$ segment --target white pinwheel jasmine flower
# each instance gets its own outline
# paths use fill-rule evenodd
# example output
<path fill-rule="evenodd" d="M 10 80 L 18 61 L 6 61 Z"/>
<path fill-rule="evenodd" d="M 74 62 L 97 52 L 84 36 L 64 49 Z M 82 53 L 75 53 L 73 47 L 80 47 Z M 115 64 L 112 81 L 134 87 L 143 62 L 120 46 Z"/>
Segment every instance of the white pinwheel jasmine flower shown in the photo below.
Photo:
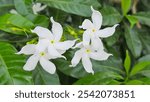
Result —
<path fill-rule="evenodd" d="M 108 53 L 107 53 L 103 50 L 94 51 L 96 50 L 92 48 L 94 47 L 90 45 L 89 46 L 85 46 L 84 47 L 83 42 L 81 42 L 77 44 L 74 48 L 80 48 L 80 49 L 76 51 L 74 56 L 72 60 L 71 59 L 71 63 L 70 67 L 75 67 L 80 61 L 81 59 L 84 69 L 89 73 L 95 74 L 94 73 L 94 72 L 92 68 L 92 64 L 90 58 L 92 59 L 101 61 L 102 60 L 107 60 L 109 56 L 113 55 Z"/>
<path fill-rule="evenodd" d="M 54 64 L 50 61 L 48 60 L 51 59 L 51 58 L 47 51 L 45 46 L 42 45 L 42 43 L 38 43 L 37 45 L 32 44 L 28 44 L 24 46 L 21 50 L 22 51 L 20 51 L 17 53 L 15 54 L 19 54 L 32 55 L 31 58 L 30 56 L 26 63 L 23 67 L 23 69 L 29 71 L 34 70 L 38 62 L 40 63 L 44 70 L 50 73 L 50 74 L 54 74 L 56 70 L 56 68 Z"/>
<path fill-rule="evenodd" d="M 103 44 L 100 38 L 105 38 L 110 36 L 114 34 L 115 30 L 115 29 L 118 25 L 119 24 L 115 24 L 113 27 L 103 28 L 105 29 L 100 29 L 102 24 L 102 16 L 100 12 L 93 9 L 93 7 L 91 7 L 92 13 L 92 21 L 88 20 L 90 19 L 85 19 L 82 24 L 82 25 L 78 27 L 81 28 L 85 29 L 85 31 L 83 35 L 83 44 L 85 45 L 89 45 L 91 41 L 92 46 L 96 49 L 102 49 L 100 50 L 104 49 Z"/>
<path fill-rule="evenodd" d="M 18 13 L 15 9 L 11 9 L 10 12 L 12 14 L 18 14 Z"/>
<path fill-rule="evenodd" d="M 48 53 L 55 58 L 56 56 L 56 58 L 58 57 L 62 57 L 66 59 L 65 56 L 62 55 L 63 53 L 74 45 L 76 40 L 69 40 L 62 42 L 60 41 L 62 36 L 63 32 L 62 26 L 58 23 L 54 21 L 52 17 L 50 18 L 52 19 L 50 19 L 52 23 L 52 32 L 46 28 L 40 27 L 41 26 L 36 27 L 33 31 L 32 29 L 32 32 L 37 34 L 39 36 L 39 40 L 40 42 L 45 44 L 46 45 L 48 49 Z"/>
<path fill-rule="evenodd" d="M 48 5 L 43 5 L 43 7 L 41 3 L 35 3 L 34 5 L 33 3 L 32 9 L 34 14 L 36 14 L 41 11 L 45 9 L 47 6 Z"/>

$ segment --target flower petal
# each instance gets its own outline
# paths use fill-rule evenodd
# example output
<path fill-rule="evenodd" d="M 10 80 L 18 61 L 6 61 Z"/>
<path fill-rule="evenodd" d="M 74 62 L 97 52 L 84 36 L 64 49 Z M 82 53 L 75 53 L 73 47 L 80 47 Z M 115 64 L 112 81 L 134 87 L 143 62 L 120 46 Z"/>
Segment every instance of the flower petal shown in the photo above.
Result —
<path fill-rule="evenodd" d="M 78 50 L 77 52 L 76 50 L 74 57 L 72 58 L 70 67 L 75 67 L 80 61 L 82 57 L 83 51 L 82 50 Z"/>
<path fill-rule="evenodd" d="M 96 10 L 95 11 L 91 5 L 92 15 L 92 19 L 93 23 L 97 29 L 101 29 L 100 28 L 102 24 L 102 16 L 100 12 Z"/>
<path fill-rule="evenodd" d="M 83 44 L 84 46 L 88 46 L 90 44 L 91 36 L 90 37 L 90 32 L 91 31 L 87 30 L 83 33 Z"/>
<path fill-rule="evenodd" d="M 78 48 L 82 48 L 83 46 L 83 42 L 81 42 L 77 43 L 74 47 L 71 48 L 73 49 Z"/>
<path fill-rule="evenodd" d="M 54 74 L 56 70 L 56 67 L 53 63 L 46 59 L 42 57 L 40 59 L 40 63 L 44 70 L 51 74 Z"/>
<path fill-rule="evenodd" d="M 55 44 L 55 48 L 61 50 L 68 50 L 70 48 L 75 44 L 76 40 L 71 41 L 70 39 L 70 41 L 68 40 L 69 41 L 59 42 Z"/>
<path fill-rule="evenodd" d="M 79 26 L 79 28 L 88 29 L 90 29 L 94 27 L 93 23 L 89 20 L 87 19 L 85 19 L 82 24 L 83 25 Z"/>
<path fill-rule="evenodd" d="M 98 31 L 97 33 L 99 37 L 104 38 L 108 37 L 114 34 L 115 30 L 115 29 L 118 25 L 119 24 L 115 24 L 113 27 L 109 27 Z"/>
<path fill-rule="evenodd" d="M 34 55 L 33 55 L 30 57 L 29 58 L 26 63 L 23 67 L 24 70 L 30 71 L 34 69 L 35 69 L 36 66 L 38 62 L 39 58 L 38 56 Z"/>
<path fill-rule="evenodd" d="M 40 52 L 42 51 L 46 51 L 45 50 L 48 46 L 50 42 L 49 41 L 48 39 L 40 39 L 36 47 L 36 50 Z"/>
<path fill-rule="evenodd" d="M 90 60 L 90 59 L 87 54 L 84 54 L 82 58 L 82 63 L 84 67 L 85 70 L 89 73 L 95 74 L 94 73 L 94 72 L 92 68 L 92 64 Z"/>
<path fill-rule="evenodd" d="M 102 60 L 107 60 L 109 56 L 113 55 L 108 53 L 107 53 L 102 50 L 102 51 L 95 52 L 91 52 L 89 55 L 91 59 L 92 57 L 92 59 L 101 61 Z"/>
<path fill-rule="evenodd" d="M 49 39 L 53 39 L 53 35 L 52 35 L 51 31 L 46 28 L 38 26 L 33 30 L 31 30 L 32 32 L 37 34 L 40 38 L 44 38 L 47 39 L 45 38 Z"/>
<path fill-rule="evenodd" d="M 27 55 L 34 54 L 36 47 L 36 45 L 34 44 L 29 44 L 25 45 L 24 47 L 22 47 L 21 51 L 20 51 L 17 53 L 15 54 L 26 54 Z"/>
<path fill-rule="evenodd" d="M 50 18 L 50 19 L 52 23 L 52 31 L 54 35 L 56 41 L 60 41 L 61 38 L 63 33 L 63 29 L 61 25 L 57 22 L 54 21 L 53 17 Z"/>
<path fill-rule="evenodd" d="M 100 38 L 99 38 L 95 36 L 96 37 L 92 37 L 91 42 L 91 44 L 94 50 L 103 50 L 104 48 L 103 44 Z"/>
<path fill-rule="evenodd" d="M 52 56 L 56 57 L 57 58 L 62 58 L 66 59 L 66 57 L 61 55 L 55 48 L 54 46 L 49 45 L 48 48 L 48 53 Z"/>

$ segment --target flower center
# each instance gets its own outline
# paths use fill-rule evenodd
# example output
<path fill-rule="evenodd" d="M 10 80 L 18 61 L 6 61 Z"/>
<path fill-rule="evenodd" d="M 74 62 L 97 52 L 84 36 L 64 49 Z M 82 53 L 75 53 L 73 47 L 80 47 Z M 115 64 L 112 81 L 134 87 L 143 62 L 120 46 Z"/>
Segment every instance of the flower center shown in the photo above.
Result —
<path fill-rule="evenodd" d="M 56 42 L 53 40 L 51 40 L 50 43 L 53 44 Z"/>
<path fill-rule="evenodd" d="M 45 52 L 40 52 L 40 56 L 44 56 L 45 54 Z"/>
<path fill-rule="evenodd" d="M 95 32 L 96 30 L 97 29 L 92 29 L 92 32 Z"/>
<path fill-rule="evenodd" d="M 90 49 L 86 49 L 86 53 L 91 53 L 91 50 Z"/>

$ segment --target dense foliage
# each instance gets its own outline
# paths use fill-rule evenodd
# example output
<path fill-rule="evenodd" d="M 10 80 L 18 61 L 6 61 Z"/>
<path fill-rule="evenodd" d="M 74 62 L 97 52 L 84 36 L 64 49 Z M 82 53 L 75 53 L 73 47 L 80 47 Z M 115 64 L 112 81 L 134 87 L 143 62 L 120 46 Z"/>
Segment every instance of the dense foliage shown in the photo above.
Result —
<path fill-rule="evenodd" d="M 150 28 L 150 1 L 148 0 L 0 0 L 0 84 L 38 84 L 42 85 L 49 84 L 88 84 L 100 84 L 108 85 L 116 84 L 114 85 L 127 84 L 150 84 Z M 25 64 L 27 57 L 23 55 L 16 55 L 15 53 L 21 49 L 24 45 L 28 43 L 32 44 L 37 43 L 38 37 L 30 31 L 37 26 L 45 27 L 50 29 L 51 26 L 49 18 L 52 17 L 58 22 L 62 24 L 64 30 L 62 40 L 73 39 L 82 39 L 83 30 L 78 27 L 83 21 L 86 18 L 90 19 L 91 13 L 92 13 L 90 8 L 91 6 L 100 11 L 103 17 L 103 21 L 102 28 L 106 27 L 111 26 L 118 23 L 119 24 L 114 35 L 110 37 L 103 40 L 104 46 L 106 51 L 113 54 L 108 60 L 104 61 L 96 61 L 92 60 L 93 65 L 94 75 L 87 73 L 83 68 L 81 63 L 74 68 L 69 67 L 70 63 L 75 51 L 71 49 L 64 54 L 67 58 L 67 61 L 61 58 L 59 59 L 53 60 L 57 68 L 57 72 L 54 74 L 50 74 L 42 69 L 40 65 L 37 66 L 36 69 L 31 72 L 23 70 L 23 65 Z M 38 2 L 47 5 L 45 9 L 37 14 L 34 14 L 32 9 L 33 1 L 34 3 Z M 13 14 L 9 12 L 14 8 L 18 14 Z"/>

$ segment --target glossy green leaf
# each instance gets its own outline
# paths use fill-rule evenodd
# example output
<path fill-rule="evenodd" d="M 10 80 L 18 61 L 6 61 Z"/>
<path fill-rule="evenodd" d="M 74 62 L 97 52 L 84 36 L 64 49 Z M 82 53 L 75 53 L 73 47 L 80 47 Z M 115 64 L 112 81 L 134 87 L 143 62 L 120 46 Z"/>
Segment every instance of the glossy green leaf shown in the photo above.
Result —
<path fill-rule="evenodd" d="M 139 38 L 139 36 L 136 30 L 134 29 L 130 29 L 126 24 L 125 31 L 125 36 L 126 42 L 128 46 L 128 47 L 134 56 L 135 57 L 139 57 L 141 54 L 142 48 L 142 44 Z"/>
<path fill-rule="evenodd" d="M 33 13 L 31 7 L 32 9 L 32 0 L 14 0 L 15 7 L 18 13 L 22 15 L 28 15 L 29 13 Z"/>
<path fill-rule="evenodd" d="M 91 16 L 91 8 L 89 7 L 93 6 L 95 8 L 100 7 L 100 5 L 98 1 L 96 0 L 38 0 L 36 1 L 41 2 L 49 6 L 50 7 L 51 7 L 62 10 L 68 13 L 76 14 L 82 16 Z"/>
<path fill-rule="evenodd" d="M 50 74 L 44 70 L 43 69 L 40 65 L 38 65 L 33 72 L 33 78 L 34 84 L 39 85 L 59 85 L 60 84 L 58 75 L 56 74 L 58 73 L 52 74 Z"/>
<path fill-rule="evenodd" d="M 131 26 L 129 27 L 133 28 L 134 26 L 138 21 L 138 19 L 134 16 L 130 15 L 126 15 L 126 17 L 130 23 Z"/>
<path fill-rule="evenodd" d="M 121 6 L 124 17 L 128 12 L 130 10 L 131 4 L 132 3 L 131 0 L 121 0 Z"/>
<path fill-rule="evenodd" d="M 134 15 L 140 22 L 140 23 L 150 26 L 150 12 L 138 12 L 138 13 Z"/>
<path fill-rule="evenodd" d="M 47 17 L 43 15 L 37 15 L 29 14 L 26 16 L 25 17 L 33 23 L 34 23 L 35 26 L 39 26 L 46 27 L 46 29 L 49 25 L 50 19 Z"/>
<path fill-rule="evenodd" d="M 127 75 L 128 75 L 131 65 L 131 61 L 130 56 L 128 51 L 126 51 L 126 57 L 124 63 L 124 67 L 126 71 Z"/>
<path fill-rule="evenodd" d="M 113 7 L 109 6 L 105 6 L 99 11 L 102 13 L 103 19 L 102 25 L 107 26 L 105 25 L 109 26 L 107 25 L 111 26 L 115 24 L 117 24 L 121 22 L 122 18 L 122 17 L 118 11 L 116 11 L 118 10 Z"/>
<path fill-rule="evenodd" d="M 116 78 L 118 80 L 123 79 L 122 76 L 121 76 L 118 74 L 111 72 L 107 71 L 109 72 L 105 71 L 107 72 L 100 72 L 96 73 L 93 75 L 89 75 L 83 78 L 82 78 L 76 82 L 75 83 L 75 84 L 80 85 L 105 85 L 111 83 L 113 80 L 114 82 Z M 118 82 L 117 84 L 119 84 Z"/>
<path fill-rule="evenodd" d="M 31 29 L 34 28 L 34 24 L 30 21 L 20 15 L 9 14 L 5 14 L 7 15 L 0 16 L 0 30 L 1 30 L 11 33 L 16 34 L 25 35 L 25 32 L 30 32 Z"/>
<path fill-rule="evenodd" d="M 7 43 L 0 42 L 0 84 L 8 84 L 12 85 L 15 84 L 13 85 L 24 84 L 22 85 L 27 84 L 32 84 L 32 74 L 29 72 L 27 72 L 22 69 L 24 64 L 25 64 L 25 57 L 18 55 L 14 54 L 16 53 L 16 49 L 11 45 Z"/>
<path fill-rule="evenodd" d="M 150 61 L 145 61 L 147 62 L 140 62 L 135 65 L 132 69 L 130 75 L 131 76 L 135 75 L 136 74 L 142 70 L 147 66 L 150 65 Z"/>

